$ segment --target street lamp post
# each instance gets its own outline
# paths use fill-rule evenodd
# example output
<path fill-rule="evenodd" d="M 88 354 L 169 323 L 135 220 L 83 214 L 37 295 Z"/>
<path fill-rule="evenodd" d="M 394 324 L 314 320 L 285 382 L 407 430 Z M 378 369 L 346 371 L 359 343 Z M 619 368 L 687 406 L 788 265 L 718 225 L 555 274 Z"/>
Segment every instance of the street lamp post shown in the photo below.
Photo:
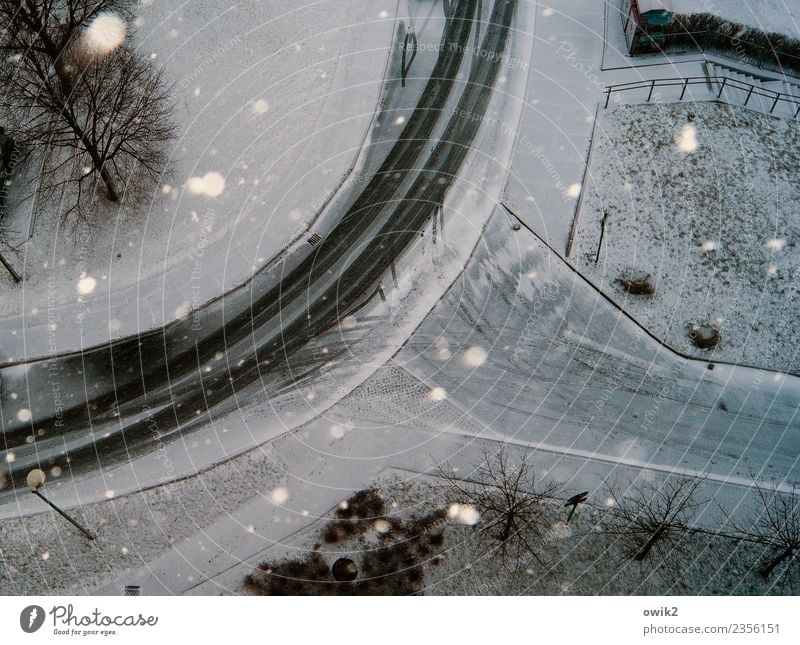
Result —
<path fill-rule="evenodd" d="M 39 490 L 44 483 L 46 478 L 45 473 L 39 469 L 34 469 L 28 473 L 26 481 L 31 490 L 31 492 L 41 499 L 53 509 L 83 533 L 88 539 L 93 540 L 96 538 L 92 534 L 64 511 L 41 494 Z"/>
<path fill-rule="evenodd" d="M 13 267 L 0 252 L 0 263 L 4 266 L 16 283 L 23 281 L 21 277 Z"/>

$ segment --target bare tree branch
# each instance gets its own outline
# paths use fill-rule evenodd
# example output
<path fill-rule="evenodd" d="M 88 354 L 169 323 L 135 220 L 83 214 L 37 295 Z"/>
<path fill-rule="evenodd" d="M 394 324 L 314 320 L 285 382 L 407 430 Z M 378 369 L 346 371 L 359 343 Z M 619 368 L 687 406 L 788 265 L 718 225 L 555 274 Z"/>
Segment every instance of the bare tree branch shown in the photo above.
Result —
<path fill-rule="evenodd" d="M 447 482 L 449 501 L 472 506 L 480 515 L 477 526 L 481 539 L 499 543 L 499 550 L 505 561 L 509 555 L 514 561 L 525 555 L 531 556 L 542 564 L 540 553 L 552 523 L 546 512 L 562 495 L 562 489 L 554 483 L 537 482 L 526 452 L 516 459 L 509 458 L 508 450 L 504 447 L 494 453 L 486 448 L 480 463 L 476 464 L 468 475 L 468 480 L 462 479 L 459 474 L 441 465 L 439 469 L 440 476 Z"/>
<path fill-rule="evenodd" d="M 800 485 L 792 482 L 790 491 L 781 491 L 775 483 L 770 485 L 762 480 L 754 479 L 756 494 L 756 506 L 750 509 L 750 518 L 745 522 L 728 516 L 728 523 L 732 530 L 731 536 L 768 547 L 770 554 L 761 564 L 759 571 L 764 579 L 768 579 L 783 564 L 782 577 L 788 577 L 799 565 L 800 545 Z"/>
<path fill-rule="evenodd" d="M 9 130 L 20 148 L 38 151 L 41 158 L 53 161 L 43 166 L 42 181 L 44 193 L 72 184 L 74 203 L 66 211 L 80 210 L 85 183 L 92 193 L 97 181 L 102 182 L 107 198 L 119 202 L 124 194 L 136 195 L 144 182 L 154 182 L 165 171 L 168 159 L 165 147 L 177 134 L 172 121 L 171 87 L 164 80 L 163 72 L 137 55 L 131 46 L 124 42 L 101 54 L 87 50 L 83 39 L 89 23 L 101 13 L 111 11 L 121 20 L 130 21 L 135 3 L 129 0 L 0 0 L 0 16 L 5 30 L 0 35 L 0 47 L 6 60 L 0 68 L 0 108 L 9 122 Z"/>
<path fill-rule="evenodd" d="M 606 488 L 611 504 L 608 514 L 610 521 L 606 529 L 608 533 L 616 535 L 624 540 L 626 554 L 638 561 L 644 561 L 655 547 L 666 555 L 679 546 L 689 529 L 689 523 L 698 507 L 707 502 L 696 499 L 698 491 L 705 478 L 685 478 L 681 477 L 659 482 L 637 482 L 625 490 L 617 483 L 607 483 Z"/>

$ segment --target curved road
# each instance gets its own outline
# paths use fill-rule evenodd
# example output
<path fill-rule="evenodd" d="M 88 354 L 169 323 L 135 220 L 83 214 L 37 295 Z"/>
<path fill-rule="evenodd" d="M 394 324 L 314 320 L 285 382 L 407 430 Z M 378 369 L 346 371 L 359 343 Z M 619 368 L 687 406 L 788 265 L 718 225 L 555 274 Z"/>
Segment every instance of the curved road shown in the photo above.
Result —
<path fill-rule="evenodd" d="M 14 453 L 14 459 L 6 464 L 13 485 L 19 487 L 30 467 L 58 465 L 74 474 L 154 449 L 156 443 L 191 427 L 198 420 L 198 412 L 213 408 L 261 378 L 268 390 L 284 388 L 298 378 L 291 358 L 298 349 L 357 309 L 398 255 L 417 237 L 456 179 L 482 121 L 502 60 L 517 4 L 516 0 L 495 1 L 477 56 L 473 50 L 468 80 L 440 138 L 431 142 L 464 64 L 472 34 L 480 36 L 476 16 L 480 0 L 459 0 L 446 26 L 437 63 L 411 118 L 380 168 L 354 199 L 329 236 L 295 267 L 269 266 L 254 276 L 252 281 L 183 320 L 154 331 L 86 351 L 27 363 L 0 366 L 0 404 L 2 411 L 4 449 Z"/>

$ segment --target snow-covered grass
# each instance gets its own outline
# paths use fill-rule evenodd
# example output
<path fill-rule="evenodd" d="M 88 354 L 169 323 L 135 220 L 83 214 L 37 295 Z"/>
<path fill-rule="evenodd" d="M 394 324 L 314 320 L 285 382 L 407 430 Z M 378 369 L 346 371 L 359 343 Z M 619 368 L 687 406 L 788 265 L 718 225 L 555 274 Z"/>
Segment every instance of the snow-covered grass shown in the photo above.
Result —
<path fill-rule="evenodd" d="M 479 537 L 482 520 L 464 522 L 451 512 L 444 521 L 435 525 L 435 530 L 444 529 L 444 545 L 414 562 L 424 570 L 423 592 L 427 595 L 710 595 L 753 595 L 790 593 L 797 580 L 775 578 L 766 582 L 757 571 L 764 553 L 760 547 L 725 539 L 696 534 L 685 537 L 677 549 L 665 554 L 654 552 L 643 562 L 635 562 L 625 555 L 627 545 L 604 529 L 608 512 L 601 502 L 580 506 L 569 525 L 565 521 L 569 510 L 553 506 L 544 513 L 551 525 L 537 559 L 528 556 L 518 557 L 516 548 L 501 551 L 499 541 Z M 377 489 L 387 504 L 387 516 L 392 522 L 409 521 L 448 507 L 450 502 L 442 482 L 434 479 L 408 481 L 395 476 L 378 481 Z M 377 547 L 374 531 L 330 545 L 323 539 L 325 527 L 337 519 L 333 510 L 328 516 L 284 542 L 269 561 L 271 565 L 281 562 L 279 554 L 288 559 L 303 559 L 318 550 L 328 563 L 345 556 L 359 563 L 364 556 Z M 391 543 L 391 528 L 386 526 L 383 539 Z"/>
<path fill-rule="evenodd" d="M 135 43 L 139 52 L 165 68 L 165 78 L 174 83 L 175 119 L 180 134 L 170 150 L 173 166 L 154 190 L 136 205 L 116 206 L 100 198 L 94 222 L 64 225 L 58 200 L 40 204 L 34 237 L 8 256 L 26 280 L 19 287 L 0 274 L 0 331 L 5 357 L 22 357 L 22 336 L 36 329 L 52 328 L 56 351 L 67 351 L 165 323 L 240 283 L 302 233 L 352 166 L 379 100 L 398 7 L 397 0 L 300 0 L 289 5 L 283 0 L 221 4 L 212 0 L 185 3 L 141 1 L 137 17 Z M 16 245 L 27 235 L 28 218 L 3 223 L 18 231 L 11 241 Z M 25 353 L 39 355 L 48 348 L 30 337 Z M 86 275 L 94 279 L 92 291 L 79 290 L 78 284 Z"/>
<path fill-rule="evenodd" d="M 254 495 L 271 490 L 280 479 L 280 469 L 260 451 L 254 451 L 197 476 L 134 494 L 86 505 L 69 513 L 98 536 L 91 543 L 52 511 L 3 522 L 0 526 L 0 594 L 26 595 L 31 594 L 88 594 L 95 585 L 110 580 L 120 580 L 123 587 L 127 572 L 136 570 L 182 539 L 193 535 L 223 515 L 232 513 Z M 42 493 L 50 495 L 46 485 Z M 247 527 L 239 527 L 243 534 Z M 191 585 L 190 579 L 183 584 Z"/>
<path fill-rule="evenodd" d="M 721 360 L 797 373 L 800 369 L 797 313 L 800 224 L 796 213 L 800 192 L 800 124 L 713 102 L 684 104 L 623 106 L 601 114 L 572 258 L 581 272 L 653 333 L 678 351 L 709 360 Z M 617 281 L 629 268 L 650 274 L 655 285 L 654 296 L 628 295 Z M 686 331 L 691 324 L 706 322 L 719 329 L 723 342 L 711 351 L 697 350 Z M 607 221 L 599 262 L 595 263 L 604 215 Z M 697 115 L 693 122 L 688 119 L 689 112 Z"/>

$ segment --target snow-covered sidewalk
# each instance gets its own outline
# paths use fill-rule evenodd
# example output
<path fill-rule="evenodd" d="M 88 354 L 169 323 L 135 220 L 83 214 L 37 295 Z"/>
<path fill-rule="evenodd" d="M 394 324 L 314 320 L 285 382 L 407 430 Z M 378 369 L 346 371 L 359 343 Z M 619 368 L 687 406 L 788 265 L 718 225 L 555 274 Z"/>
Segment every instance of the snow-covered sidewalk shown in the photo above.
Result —
<path fill-rule="evenodd" d="M 446 459 L 465 470 L 480 458 L 482 441 L 509 442 L 516 448 L 531 447 L 530 457 L 537 474 L 577 490 L 598 490 L 606 478 L 660 477 L 667 473 L 709 473 L 705 492 L 730 508 L 738 508 L 753 493 L 748 483 L 752 472 L 781 481 L 797 478 L 798 439 L 795 416 L 799 379 L 722 365 L 710 372 L 704 365 L 679 359 L 646 336 L 525 230 L 514 233 L 498 209 L 464 273 L 395 357 L 344 399 L 298 428 L 257 450 L 170 485 L 87 504 L 80 518 L 100 531 L 102 537 L 92 546 L 56 517 L 37 515 L 1 522 L 3 586 L 11 591 L 91 592 L 117 593 L 124 584 L 143 584 L 143 593 L 236 593 L 243 576 L 270 549 L 284 552 L 308 546 L 295 537 L 342 499 L 394 468 L 406 471 L 405 479 L 411 483 Z M 176 447 L 200 454 L 204 443 L 215 450 L 240 423 L 254 433 L 263 432 L 276 402 L 253 401 Z M 341 374 L 336 371 L 306 385 L 308 389 L 329 387 Z M 165 470 L 167 450 L 159 455 Z"/>

